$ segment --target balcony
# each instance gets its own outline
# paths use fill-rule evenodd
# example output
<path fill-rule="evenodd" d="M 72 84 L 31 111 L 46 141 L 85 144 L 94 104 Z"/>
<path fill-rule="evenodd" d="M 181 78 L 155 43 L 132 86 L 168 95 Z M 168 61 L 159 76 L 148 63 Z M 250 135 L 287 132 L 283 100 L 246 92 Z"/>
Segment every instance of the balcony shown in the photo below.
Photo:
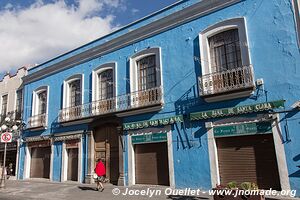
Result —
<path fill-rule="evenodd" d="M 27 129 L 45 129 L 47 126 L 47 114 L 41 114 L 37 115 L 30 117 L 27 125 Z"/>
<path fill-rule="evenodd" d="M 60 110 L 59 115 L 59 121 L 60 123 L 90 118 L 110 114 L 114 114 L 120 116 L 125 116 L 133 112 L 140 112 L 140 113 L 153 111 L 161 109 L 163 102 L 163 94 L 162 87 L 157 87 L 146 90 L 139 91 L 123 95 L 108 99 L 96 101 L 90 103 L 84 104 L 78 106 L 66 108 Z"/>
<path fill-rule="evenodd" d="M 199 77 L 200 96 L 201 96 L 208 102 L 212 102 L 231 99 L 235 98 L 239 98 L 243 97 L 250 96 L 254 89 L 255 89 L 253 68 L 250 64 L 249 66 L 245 66 L 233 69 L 209 74 Z"/>

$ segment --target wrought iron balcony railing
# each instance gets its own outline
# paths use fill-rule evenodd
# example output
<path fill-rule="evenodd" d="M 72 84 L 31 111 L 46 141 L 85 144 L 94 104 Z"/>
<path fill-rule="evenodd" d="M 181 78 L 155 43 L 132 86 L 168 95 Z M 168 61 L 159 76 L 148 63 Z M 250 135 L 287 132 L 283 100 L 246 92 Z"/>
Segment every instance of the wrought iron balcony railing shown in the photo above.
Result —
<path fill-rule="evenodd" d="M 250 64 L 249 66 L 245 66 L 233 69 L 209 74 L 201 76 L 199 78 L 200 95 L 205 96 L 228 92 L 252 88 L 255 86 L 254 81 L 253 67 Z"/>
<path fill-rule="evenodd" d="M 27 127 L 28 129 L 39 128 L 43 128 L 47 127 L 47 114 L 45 113 L 43 114 L 41 114 L 30 117 L 28 122 Z"/>
<path fill-rule="evenodd" d="M 59 122 L 64 122 L 76 120 L 89 117 L 98 116 L 110 113 L 116 113 L 134 109 L 146 107 L 163 104 L 163 94 L 162 87 L 157 87 L 146 90 L 139 91 L 123 95 L 108 99 L 95 101 L 90 103 L 84 104 L 77 106 L 62 109 L 59 113 Z"/>

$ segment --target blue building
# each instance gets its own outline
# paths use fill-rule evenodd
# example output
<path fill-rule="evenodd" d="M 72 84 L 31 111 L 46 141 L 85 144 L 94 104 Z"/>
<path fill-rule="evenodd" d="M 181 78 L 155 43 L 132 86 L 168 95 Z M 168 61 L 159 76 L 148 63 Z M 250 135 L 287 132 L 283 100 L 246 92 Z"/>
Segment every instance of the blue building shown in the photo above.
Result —
<path fill-rule="evenodd" d="M 226 0 L 184 0 L 172 5 L 106 36 L 46 62 L 30 70 L 24 80 L 24 116 L 27 124 L 20 150 L 19 179 L 34 178 L 47 178 L 54 181 L 66 181 L 93 182 L 91 176 L 97 158 L 104 158 L 107 171 L 107 176 L 111 183 L 130 186 L 136 184 L 168 185 L 180 188 L 189 187 L 207 190 L 219 184 L 226 184 L 231 181 L 243 182 L 247 181 L 254 182 L 262 189 L 300 189 L 300 148 L 298 144 L 300 87 L 299 74 L 300 59 L 299 52 L 299 8 L 296 1 Z"/>

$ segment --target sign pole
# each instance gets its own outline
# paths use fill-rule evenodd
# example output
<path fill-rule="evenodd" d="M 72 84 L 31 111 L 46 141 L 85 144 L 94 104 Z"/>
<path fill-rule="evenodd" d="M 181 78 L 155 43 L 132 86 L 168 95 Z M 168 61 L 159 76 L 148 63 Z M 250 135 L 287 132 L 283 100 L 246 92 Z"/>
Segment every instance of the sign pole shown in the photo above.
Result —
<path fill-rule="evenodd" d="M 4 156 L 3 161 L 2 172 L 1 181 L 0 188 L 4 188 L 5 186 L 5 178 L 6 180 L 5 173 L 6 158 L 6 157 L 7 141 L 6 143 L 5 141 L 4 146 Z"/>

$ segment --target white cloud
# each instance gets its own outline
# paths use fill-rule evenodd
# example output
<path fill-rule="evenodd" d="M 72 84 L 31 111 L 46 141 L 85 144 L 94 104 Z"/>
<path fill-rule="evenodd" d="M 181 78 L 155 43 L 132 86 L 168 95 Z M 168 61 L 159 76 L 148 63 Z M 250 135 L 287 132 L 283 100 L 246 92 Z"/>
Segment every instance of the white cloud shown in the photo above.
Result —
<path fill-rule="evenodd" d="M 30 64 L 40 63 L 60 54 L 91 41 L 110 32 L 116 28 L 113 25 L 114 16 L 110 15 L 103 17 L 96 16 L 96 13 L 101 13 L 104 8 L 114 9 L 120 6 L 121 0 L 77 0 L 77 6 L 73 5 L 68 5 L 62 0 L 58 0 L 52 3 L 45 4 L 40 0 L 28 7 L 21 9 L 12 7 L 11 5 L 7 5 L 5 9 L 0 12 L 0 71 L 5 71 L 11 68 L 16 68 Z"/>

